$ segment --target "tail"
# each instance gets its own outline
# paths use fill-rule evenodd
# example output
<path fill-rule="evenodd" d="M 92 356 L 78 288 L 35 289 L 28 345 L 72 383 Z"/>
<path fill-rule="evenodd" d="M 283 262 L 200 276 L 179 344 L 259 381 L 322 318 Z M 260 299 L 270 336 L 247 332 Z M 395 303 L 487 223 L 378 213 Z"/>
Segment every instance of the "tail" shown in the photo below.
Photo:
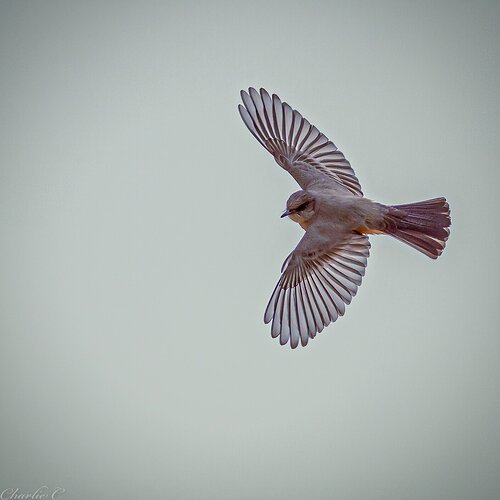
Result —
<path fill-rule="evenodd" d="M 441 197 L 409 204 L 389 206 L 388 211 L 384 218 L 385 225 L 384 233 L 394 237 L 413 247 L 433 259 L 437 258 L 443 251 L 449 235 L 449 226 L 451 225 L 450 210 L 446 199 Z"/>

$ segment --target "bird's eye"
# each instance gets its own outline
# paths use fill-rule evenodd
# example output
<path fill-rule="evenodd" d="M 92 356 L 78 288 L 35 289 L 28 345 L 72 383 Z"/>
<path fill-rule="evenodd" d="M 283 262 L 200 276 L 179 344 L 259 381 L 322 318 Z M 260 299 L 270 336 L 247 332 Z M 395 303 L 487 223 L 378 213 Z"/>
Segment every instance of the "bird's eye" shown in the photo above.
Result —
<path fill-rule="evenodd" d="M 298 206 L 295 210 L 298 212 L 302 211 L 303 210 L 307 207 L 308 203 L 309 202 L 306 202 Z"/>

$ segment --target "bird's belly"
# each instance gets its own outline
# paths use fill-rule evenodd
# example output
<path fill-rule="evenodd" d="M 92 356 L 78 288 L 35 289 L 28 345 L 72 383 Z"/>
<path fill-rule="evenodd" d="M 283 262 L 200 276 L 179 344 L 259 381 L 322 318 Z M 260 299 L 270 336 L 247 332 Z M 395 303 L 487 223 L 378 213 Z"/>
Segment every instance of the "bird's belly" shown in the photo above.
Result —
<path fill-rule="evenodd" d="M 362 234 L 383 234 L 384 232 L 382 230 L 374 229 L 364 226 L 360 226 L 355 228 L 355 231 Z"/>

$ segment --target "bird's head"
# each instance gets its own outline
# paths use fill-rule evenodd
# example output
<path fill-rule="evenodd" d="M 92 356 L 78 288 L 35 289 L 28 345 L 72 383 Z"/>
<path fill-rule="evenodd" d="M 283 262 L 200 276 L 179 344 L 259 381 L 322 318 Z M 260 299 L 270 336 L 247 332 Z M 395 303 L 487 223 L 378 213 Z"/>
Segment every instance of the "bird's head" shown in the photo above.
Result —
<path fill-rule="evenodd" d="M 315 214 L 315 199 L 311 194 L 306 191 L 301 190 L 292 194 L 287 201 L 286 210 L 282 213 L 281 217 L 288 217 L 302 225 L 307 225 Z"/>

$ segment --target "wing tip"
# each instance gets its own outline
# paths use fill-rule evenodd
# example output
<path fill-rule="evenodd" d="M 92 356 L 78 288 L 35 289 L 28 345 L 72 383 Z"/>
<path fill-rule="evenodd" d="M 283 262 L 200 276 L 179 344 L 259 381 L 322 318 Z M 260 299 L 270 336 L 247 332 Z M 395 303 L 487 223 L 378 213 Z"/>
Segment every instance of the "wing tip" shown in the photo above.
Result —
<path fill-rule="evenodd" d="M 262 87 L 259 90 L 259 92 L 261 96 L 261 98 L 264 98 L 264 96 L 270 99 L 271 100 L 270 96 L 267 90 Z"/>

